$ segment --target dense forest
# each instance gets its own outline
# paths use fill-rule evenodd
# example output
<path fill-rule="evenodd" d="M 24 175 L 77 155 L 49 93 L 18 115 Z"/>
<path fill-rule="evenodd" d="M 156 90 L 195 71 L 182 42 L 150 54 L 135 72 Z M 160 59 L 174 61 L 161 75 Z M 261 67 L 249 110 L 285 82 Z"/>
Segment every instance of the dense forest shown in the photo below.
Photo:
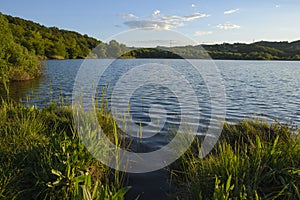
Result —
<path fill-rule="evenodd" d="M 15 42 L 12 32 L 9 26 L 8 22 L 4 16 L 0 12 L 0 81 L 4 86 L 7 92 L 8 92 L 7 84 L 6 83 L 10 80 L 26 80 L 34 78 L 41 74 L 41 66 L 38 59 L 34 54 L 34 53 L 30 51 L 26 48 Z"/>
<path fill-rule="evenodd" d="M 9 23 L 10 28 L 13 34 L 15 42 L 27 48 L 28 52 L 34 52 L 39 58 L 44 59 L 67 59 L 84 58 L 88 56 L 95 57 L 107 58 L 112 58 L 122 54 L 123 52 L 127 51 L 127 47 L 115 41 L 111 41 L 107 44 L 100 41 L 87 35 L 83 35 L 73 31 L 63 30 L 59 29 L 55 27 L 46 27 L 37 23 L 27 20 L 16 17 L 5 15 Z M 93 54 L 91 54 L 92 49 L 98 46 Z"/>
<path fill-rule="evenodd" d="M 107 44 L 86 35 L 83 35 L 73 31 L 62 30 L 55 27 L 46 27 L 34 22 L 16 17 L 14 17 L 0 13 L 0 82 L 7 88 L 6 82 L 11 81 L 17 81 L 33 79 L 39 76 L 42 72 L 42 62 L 38 60 L 51 59 L 73 59 L 90 57 L 93 58 L 115 58 L 123 54 L 127 51 L 130 51 L 128 47 L 113 40 Z"/>
<path fill-rule="evenodd" d="M 235 59 L 258 60 L 300 60 L 300 41 L 288 42 L 271 42 L 262 41 L 249 44 L 238 43 L 232 44 L 225 43 L 218 45 L 203 45 L 202 47 L 208 51 L 212 58 L 217 59 Z"/>
<path fill-rule="evenodd" d="M 268 42 L 263 41 L 250 44 L 244 44 L 240 43 L 230 44 L 226 43 L 214 45 L 183 46 L 179 47 L 159 47 L 151 49 L 147 48 L 135 49 L 129 52 L 121 57 L 128 58 L 176 58 L 199 59 L 206 59 L 210 58 L 217 59 L 245 60 L 300 60 L 300 41 L 290 42 Z"/>
<path fill-rule="evenodd" d="M 240 43 L 230 44 L 226 43 L 214 45 L 183 46 L 177 47 L 167 47 L 145 48 L 127 48 L 127 52 L 123 54 L 118 54 L 122 58 L 176 58 L 199 59 L 207 59 L 211 58 L 216 59 L 246 60 L 300 60 L 300 41 L 290 42 L 268 42 L 263 41 L 255 43 L 249 44 L 244 44 Z"/>

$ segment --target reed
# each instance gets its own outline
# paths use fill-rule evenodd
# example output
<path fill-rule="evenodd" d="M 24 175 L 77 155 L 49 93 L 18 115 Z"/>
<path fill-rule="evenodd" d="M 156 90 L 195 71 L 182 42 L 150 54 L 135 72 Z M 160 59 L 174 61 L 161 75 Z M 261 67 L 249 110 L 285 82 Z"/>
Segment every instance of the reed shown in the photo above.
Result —
<path fill-rule="evenodd" d="M 49 105 L 42 109 L 32 106 L 25 106 L 3 99 L 0 103 L 0 199 L 124 199 L 129 187 L 124 187 L 125 174 L 117 170 L 113 170 L 96 160 L 85 147 L 74 126 L 73 113 L 70 106 L 66 106 L 61 103 Z M 185 199 L 300 199 L 300 132 L 296 133 L 287 126 L 278 123 L 272 124 L 257 120 L 242 121 L 235 125 L 225 124 L 220 139 L 210 154 L 203 159 L 199 157 L 201 145 L 201 138 L 195 139 L 192 145 L 185 154 L 169 167 L 170 171 L 170 181 L 175 189 L 173 194 L 169 194 L 170 198 Z M 129 148 L 130 142 L 123 140 L 125 133 L 120 130 L 108 109 L 107 102 L 103 98 L 101 103 L 96 108 L 97 118 L 104 132 L 113 144 L 121 148 Z M 92 139 L 94 133 L 89 133 Z"/>
<path fill-rule="evenodd" d="M 98 161 L 88 152 L 75 130 L 72 115 L 72 111 L 70 107 L 64 106 L 50 105 L 43 109 L 38 109 L 34 106 L 30 107 L 26 107 L 12 102 L 2 101 L 0 107 L 0 196 L 1 199 L 123 199 L 129 188 L 123 186 L 122 173 L 112 170 Z M 108 125 L 112 122 L 107 120 Z"/>
<path fill-rule="evenodd" d="M 178 191 L 178 196 L 184 199 L 300 199 L 299 191 L 300 185 L 300 136 L 291 131 L 288 127 L 277 123 L 271 125 L 265 122 L 256 120 L 250 121 L 243 121 L 235 125 L 225 124 L 220 140 L 211 153 L 203 159 L 199 158 L 198 154 L 200 146 L 200 140 L 197 138 L 192 146 L 177 162 L 173 164 L 172 178 L 176 180 Z"/>

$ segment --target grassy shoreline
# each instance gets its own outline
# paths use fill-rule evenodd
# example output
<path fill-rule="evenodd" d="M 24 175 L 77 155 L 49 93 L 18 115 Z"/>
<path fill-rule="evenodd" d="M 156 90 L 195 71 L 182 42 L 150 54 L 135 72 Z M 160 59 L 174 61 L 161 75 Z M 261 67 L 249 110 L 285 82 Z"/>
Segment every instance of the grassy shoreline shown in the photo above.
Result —
<path fill-rule="evenodd" d="M 198 151 L 199 141 L 196 140 L 190 149 L 176 162 L 172 166 L 174 177 L 179 187 L 179 196 L 184 197 L 179 199 L 300 199 L 300 130 L 297 134 L 287 126 L 280 124 L 269 124 L 265 122 L 256 120 L 250 121 L 242 121 L 235 125 L 225 124 L 218 142 L 210 154 L 203 159 L 197 155 Z"/>
<path fill-rule="evenodd" d="M 72 117 L 72 112 L 70 107 L 59 107 L 52 105 L 40 110 L 35 107 L 27 107 L 17 104 L 2 102 L 0 109 L 0 179 L 0 199 L 123 199 L 128 188 L 122 187 L 122 174 L 116 173 L 92 157 L 92 155 L 85 149 L 84 145 L 80 140 L 74 129 Z"/>
<path fill-rule="evenodd" d="M 92 157 L 80 140 L 74 128 L 71 107 L 51 105 L 39 110 L 35 107 L 26 107 L 19 104 L 2 101 L 0 109 L 0 199 L 124 199 L 129 188 L 124 186 L 124 174 L 112 170 Z M 300 199 L 300 134 L 295 134 L 286 126 L 279 124 L 269 124 L 258 121 L 243 121 L 235 125 L 225 124 L 220 140 L 211 153 L 203 159 L 198 157 L 200 143 L 196 140 L 189 150 L 179 159 L 170 166 L 170 177 L 173 181 L 177 192 L 171 196 L 181 199 Z M 108 113 L 101 113 L 100 123 L 104 125 L 109 131 L 113 122 Z"/>

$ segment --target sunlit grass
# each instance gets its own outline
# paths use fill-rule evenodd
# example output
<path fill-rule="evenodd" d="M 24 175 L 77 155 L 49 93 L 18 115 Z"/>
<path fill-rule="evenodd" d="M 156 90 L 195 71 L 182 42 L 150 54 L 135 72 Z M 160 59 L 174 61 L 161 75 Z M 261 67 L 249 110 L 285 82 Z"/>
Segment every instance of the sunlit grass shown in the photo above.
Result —
<path fill-rule="evenodd" d="M 279 124 L 268 125 L 268 123 L 255 120 L 253 121 L 243 121 L 235 125 L 231 125 L 225 124 L 220 140 L 211 153 L 203 159 L 199 158 L 198 155 L 200 144 L 199 140 L 196 140 L 190 150 L 183 155 L 173 166 L 172 178 L 177 181 L 178 195 L 184 199 L 300 199 L 299 191 L 300 185 L 300 136 L 294 133 L 286 126 Z"/>
<path fill-rule="evenodd" d="M 0 199 L 123 199 L 129 188 L 124 186 L 125 174 L 116 170 L 111 169 L 95 159 L 86 148 L 74 127 L 73 112 L 70 106 L 64 106 L 56 104 L 52 104 L 42 109 L 31 106 L 26 106 L 2 100 L 0 107 Z M 235 125 L 225 124 L 220 139 L 210 154 L 203 159 L 199 157 L 201 143 L 201 139 L 196 139 L 192 145 L 184 155 L 169 167 L 172 186 L 176 192 L 168 196 L 180 199 L 300 199 L 300 138 L 299 133 L 295 133 L 287 126 L 278 123 L 271 125 L 263 121 L 253 120 L 251 121 L 242 121 Z M 103 106 L 97 105 L 97 119 L 110 141 L 118 147 L 127 148 L 130 143 L 124 141 L 120 135 L 126 134 L 118 128 L 114 119 L 107 109 L 107 105 L 104 101 Z M 92 139 L 94 133 L 89 133 Z"/>
<path fill-rule="evenodd" d="M 123 188 L 123 181 L 122 174 L 112 170 L 95 159 L 87 150 L 74 129 L 74 125 L 72 117 L 72 111 L 70 107 L 60 107 L 52 105 L 40 110 L 35 107 L 25 107 L 19 104 L 9 103 L 2 101 L 0 108 L 0 179 L 0 198 L 7 199 L 122 199 L 129 188 Z"/>

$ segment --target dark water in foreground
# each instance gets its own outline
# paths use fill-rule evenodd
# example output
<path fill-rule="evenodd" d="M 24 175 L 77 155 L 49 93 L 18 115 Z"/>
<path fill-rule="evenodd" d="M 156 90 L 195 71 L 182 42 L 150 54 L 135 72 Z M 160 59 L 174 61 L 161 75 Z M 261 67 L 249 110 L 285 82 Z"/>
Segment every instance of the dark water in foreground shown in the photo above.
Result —
<path fill-rule="evenodd" d="M 206 79 L 200 76 L 197 71 L 187 62 L 183 60 L 133 59 L 115 60 L 90 60 L 91 67 L 95 69 L 95 74 L 101 68 L 109 66 L 104 72 L 99 82 L 90 87 L 100 88 L 97 96 L 101 98 L 101 88 L 107 86 L 106 97 L 110 99 L 110 95 L 118 85 L 119 80 L 124 89 L 119 91 L 125 98 L 127 89 L 132 91 L 130 98 L 130 113 L 134 121 L 152 136 L 144 140 L 142 145 L 138 145 L 138 152 L 149 152 L 160 148 L 168 143 L 164 134 L 170 126 L 176 130 L 180 122 L 180 115 L 185 111 L 191 114 L 199 124 L 199 128 L 197 134 L 201 135 L 205 131 L 211 117 L 210 93 L 206 83 Z M 300 126 L 300 62 L 278 61 L 215 61 L 222 78 L 221 83 L 225 85 L 226 104 L 222 105 L 226 111 L 226 121 L 234 123 L 241 119 L 257 117 L 272 122 L 278 121 L 294 126 Z M 68 60 L 58 61 L 47 61 L 44 76 L 37 80 L 10 84 L 11 96 L 16 100 L 31 105 L 42 107 L 50 102 L 56 101 L 71 103 L 74 80 L 83 60 Z M 129 175 L 128 184 L 135 188 L 130 192 L 130 199 L 142 192 L 141 199 L 166 199 L 165 193 L 169 192 L 170 188 L 165 179 L 168 172 L 164 169 L 155 172 Z M 174 87 L 179 91 L 180 95 L 168 87 L 168 81 L 164 73 L 156 84 L 141 84 L 141 82 L 135 82 L 135 78 L 147 80 L 154 73 L 151 69 L 151 63 L 161 64 L 171 66 L 178 71 L 180 75 L 189 82 L 198 99 L 198 106 L 190 103 L 188 93 L 180 78 L 174 80 Z M 130 79 L 130 84 L 122 79 L 123 75 L 141 65 L 145 67 L 144 73 Z M 215 82 L 219 81 L 214 73 L 205 67 L 208 61 L 194 60 L 191 62 L 202 70 L 207 70 L 207 75 Z M 117 100 L 117 108 L 122 113 L 128 109 L 128 101 Z M 184 103 L 180 102 L 181 96 L 188 99 Z M 86 71 L 88 79 L 93 75 Z M 4 96 L 3 88 L 0 88 L 0 94 Z M 171 76 L 166 70 L 165 74 Z M 164 120 L 165 126 L 160 122 Z M 193 115 L 193 111 L 198 114 Z M 159 120 L 153 121 L 154 118 Z"/>

